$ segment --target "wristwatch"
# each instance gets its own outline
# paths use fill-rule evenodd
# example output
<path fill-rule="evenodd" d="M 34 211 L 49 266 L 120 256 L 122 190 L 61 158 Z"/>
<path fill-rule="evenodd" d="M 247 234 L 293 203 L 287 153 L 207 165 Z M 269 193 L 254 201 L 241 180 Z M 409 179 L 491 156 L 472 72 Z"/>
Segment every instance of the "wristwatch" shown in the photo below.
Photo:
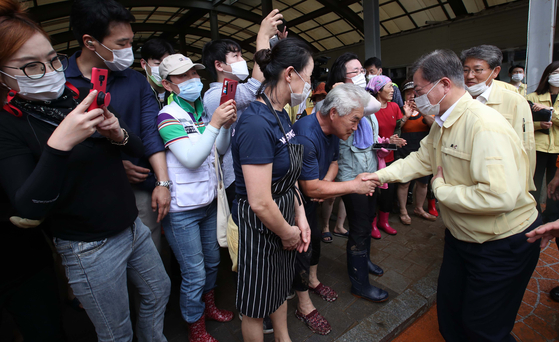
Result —
<path fill-rule="evenodd" d="M 172 186 L 172 181 L 170 180 L 166 181 L 156 181 L 155 186 L 161 186 L 165 187 L 170 190 L 171 184 Z"/>

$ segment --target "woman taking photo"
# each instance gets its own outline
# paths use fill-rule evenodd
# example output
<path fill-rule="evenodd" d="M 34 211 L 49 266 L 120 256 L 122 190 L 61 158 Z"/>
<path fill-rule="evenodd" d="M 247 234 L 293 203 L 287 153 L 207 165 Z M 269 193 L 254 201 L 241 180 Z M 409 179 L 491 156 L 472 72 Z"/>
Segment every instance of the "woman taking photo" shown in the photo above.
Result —
<path fill-rule="evenodd" d="M 5 104 L 0 116 L 0 181 L 17 212 L 22 216 L 31 219 L 43 219 L 51 227 L 55 246 L 62 259 L 71 288 L 83 306 L 94 325 L 100 341 L 131 340 L 133 335 L 129 312 L 127 277 L 138 287 L 141 298 L 137 328 L 138 341 L 165 341 L 163 334 L 163 317 L 170 290 L 170 282 L 151 237 L 150 230 L 139 220 L 133 192 L 129 185 L 121 158 L 121 152 L 137 157 L 144 152 L 140 139 L 127 131 L 126 127 L 105 107 L 87 111 L 97 95 L 96 90 L 88 94 L 88 89 L 77 90 L 71 85 L 65 86 L 64 71 L 68 64 L 66 56 L 56 54 L 45 32 L 26 17 L 17 1 L 2 0 L 0 4 L 0 44 L 4 47 L 0 52 L 0 96 Z"/>
<path fill-rule="evenodd" d="M 280 41 L 272 48 L 256 52 L 255 59 L 263 73 L 265 79 L 261 86 L 257 99 L 244 112 L 233 133 L 232 149 L 236 182 L 236 198 L 233 205 L 233 219 L 239 228 L 237 308 L 243 315 L 242 330 L 244 341 L 263 341 L 262 321 L 268 314 L 272 320 L 276 341 L 290 341 L 286 322 L 287 307 L 286 298 L 291 288 L 294 276 L 296 253 L 307 250 L 310 239 L 310 232 L 301 198 L 296 186 L 302 165 L 302 146 L 297 143 L 287 112 L 283 109 L 286 104 L 296 106 L 306 99 L 310 90 L 310 79 L 314 64 L 308 46 L 300 40 L 288 38 Z"/>
<path fill-rule="evenodd" d="M 349 226 L 349 234 L 346 249 L 348 274 L 352 284 L 351 293 L 356 296 L 375 302 L 382 302 L 388 300 L 388 292 L 369 284 L 369 273 L 379 276 L 383 275 L 383 269 L 370 261 L 371 236 L 371 225 L 375 217 L 376 209 L 377 191 L 371 196 L 356 194 L 349 194 L 341 197 L 345 205 Z M 340 140 L 337 181 L 348 181 L 353 179 L 362 172 L 374 172 L 378 169 L 377 153 L 372 148 L 373 143 L 378 141 L 378 123 L 373 113 L 379 110 L 381 104 L 371 96 L 369 102 L 364 109 L 364 115 L 359 124 L 357 129 L 346 141 Z M 345 53 L 334 62 L 326 83 L 326 88 L 330 89 L 338 83 L 353 83 L 364 87 L 359 77 L 353 76 L 355 74 L 364 76 L 362 67 L 355 54 Z"/>
<path fill-rule="evenodd" d="M 398 120 L 400 120 L 400 127 L 404 126 L 409 118 L 412 114 L 412 110 L 410 105 L 406 103 L 403 108 L 405 115 L 404 117 L 401 111 L 397 104 L 392 101 L 394 89 L 391 79 L 384 75 L 374 76 L 368 84 L 367 89 L 381 103 L 381 109 L 375 113 L 377 119 L 379 124 L 379 136 L 384 139 L 389 139 L 400 147 L 406 143 L 394 133 Z M 378 220 L 373 221 L 373 228 L 371 236 L 376 239 L 380 239 L 381 235 L 378 227 L 390 235 L 394 235 L 398 232 L 390 226 L 388 222 L 389 214 L 393 205 L 397 184 L 388 184 L 388 189 L 380 189 L 379 200 L 379 211 Z M 411 220 L 407 214 L 405 206 L 401 211 L 400 220 L 405 224 L 410 224 Z M 384 159 L 387 167 L 394 161 L 394 152 L 390 151 Z"/>
<path fill-rule="evenodd" d="M 555 61 L 546 67 L 543 73 L 536 91 L 527 95 L 527 100 L 533 103 L 532 111 L 538 111 L 542 109 L 552 109 L 552 116 L 550 121 L 534 121 L 534 133 L 536 145 L 536 167 L 534 175 L 534 182 L 537 190 L 532 193 L 536 200 L 540 211 L 540 197 L 541 191 L 544 186 L 542 183 L 545 173 L 547 178 L 545 185 L 549 183 L 555 175 L 557 157 L 559 153 L 559 103 L 557 99 L 559 92 L 559 61 Z M 554 200 L 546 199 L 548 204 Z M 551 206 L 546 206 L 546 208 L 551 208 Z"/>
<path fill-rule="evenodd" d="M 216 232 L 217 222 L 217 180 L 214 159 L 214 144 L 219 154 L 223 155 L 230 144 L 230 126 L 236 119 L 236 107 L 232 99 L 219 106 L 210 121 L 204 110 L 200 96 L 203 85 L 196 70 L 205 69 L 203 65 L 195 63 L 181 54 L 175 54 L 167 57 L 162 61 L 159 67 L 163 87 L 174 95 L 172 103 L 162 108 L 157 119 L 159 131 L 167 149 L 166 156 L 169 176 L 172 183 L 170 212 L 163 220 L 167 239 L 180 266 L 182 278 L 180 294 L 180 306 L 183 319 L 189 324 L 191 341 L 216 341 L 206 332 L 205 318 L 226 323 L 234 317 L 231 311 L 217 309 L 215 305 L 215 289 L 220 255 Z"/>

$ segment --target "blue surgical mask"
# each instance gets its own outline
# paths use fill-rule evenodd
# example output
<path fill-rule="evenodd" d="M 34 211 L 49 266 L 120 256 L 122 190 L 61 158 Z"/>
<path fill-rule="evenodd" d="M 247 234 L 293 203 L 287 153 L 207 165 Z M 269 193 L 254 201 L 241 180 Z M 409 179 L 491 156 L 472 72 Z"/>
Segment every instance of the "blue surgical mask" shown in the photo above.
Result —
<path fill-rule="evenodd" d="M 199 98 L 203 87 L 202 81 L 198 78 L 195 78 L 188 80 L 177 85 L 179 87 L 180 93 L 176 94 L 187 101 L 192 102 Z"/>

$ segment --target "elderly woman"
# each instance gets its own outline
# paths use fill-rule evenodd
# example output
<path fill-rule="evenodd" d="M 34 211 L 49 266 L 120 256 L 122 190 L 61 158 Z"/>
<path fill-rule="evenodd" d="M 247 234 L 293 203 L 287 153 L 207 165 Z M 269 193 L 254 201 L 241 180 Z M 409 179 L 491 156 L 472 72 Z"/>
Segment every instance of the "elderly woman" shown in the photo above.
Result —
<path fill-rule="evenodd" d="M 289 117 L 283 108 L 288 103 L 292 106 L 298 105 L 308 97 L 310 90 L 310 79 L 314 64 L 308 46 L 300 40 L 288 38 L 279 42 L 271 49 L 259 50 L 254 57 L 265 77 L 256 99 L 244 112 L 233 133 L 232 150 L 236 182 L 236 198 L 233 205 L 233 219 L 239 228 L 237 308 L 243 315 L 242 332 L 245 341 L 263 341 L 263 318 L 269 315 L 273 321 L 275 340 L 290 341 L 287 326 L 287 306 L 286 299 L 293 283 L 296 253 L 307 250 L 310 240 L 310 232 L 302 202 L 296 185 L 302 168 L 303 149 L 293 131 Z"/>
<path fill-rule="evenodd" d="M 84 89 L 79 90 L 65 82 L 64 71 L 68 65 L 67 56 L 56 54 L 45 32 L 22 13 L 18 1 L 4 1 L 0 5 L 0 45 L 7 48 L 0 50 L 0 98 L 5 105 L 0 117 L 0 181 L 16 211 L 28 219 L 44 219 L 52 229 L 56 250 L 61 255 L 70 286 L 94 325 L 99 341 L 132 340 L 133 334 L 130 316 L 127 284 L 130 280 L 138 289 L 141 297 L 137 330 L 138 341 L 166 341 L 163 331 L 163 318 L 170 290 L 170 282 L 152 239 L 150 230 L 139 220 L 133 192 L 128 182 L 120 153 L 140 157 L 143 153 L 142 141 L 127 130 L 126 126 L 105 107 L 89 109 L 98 92 Z"/>
<path fill-rule="evenodd" d="M 397 104 L 391 101 L 393 97 L 394 91 L 393 85 L 391 79 L 383 75 L 372 77 L 366 88 L 381 103 L 380 110 L 374 113 L 379 125 L 379 136 L 384 139 L 396 143 L 399 147 L 404 146 L 406 142 L 393 133 L 397 127 L 397 123 L 400 119 L 400 127 L 404 126 L 412 113 L 409 103 L 404 105 L 405 116 L 404 118 Z M 388 222 L 389 213 L 393 205 L 396 184 L 388 184 L 388 188 L 380 190 L 379 201 L 379 211 L 378 220 L 373 221 L 371 236 L 376 239 L 380 239 L 381 235 L 378 228 L 383 229 L 387 234 L 394 235 L 398 232 L 390 226 Z M 387 167 L 394 161 L 394 152 L 390 151 L 384 158 Z M 400 218 L 404 224 L 409 224 L 409 217 L 406 212 L 404 217 L 401 213 Z"/>
<path fill-rule="evenodd" d="M 388 300 L 388 292 L 369 284 L 369 273 L 379 276 L 383 274 L 382 268 L 370 262 L 371 235 L 370 237 L 371 225 L 375 217 L 377 196 L 376 192 L 371 196 L 360 194 L 346 194 L 341 197 L 345 204 L 349 226 L 349 234 L 346 248 L 348 273 L 352 284 L 351 293 L 355 296 L 375 302 L 382 302 Z M 378 123 L 373 113 L 379 109 L 380 105 L 374 98 L 370 96 L 368 105 L 364 108 L 364 116 L 360 121 L 357 129 L 346 141 L 340 141 L 340 146 L 338 164 L 339 170 L 335 180 L 339 182 L 352 180 L 362 172 L 375 172 L 378 166 L 377 155 L 372 146 L 378 139 Z M 359 77 L 348 78 L 354 70 L 364 77 L 361 65 L 356 55 L 347 53 L 342 55 L 334 62 L 326 84 L 327 89 L 331 89 L 337 82 L 353 83 L 364 87 L 364 84 L 359 84 Z"/>

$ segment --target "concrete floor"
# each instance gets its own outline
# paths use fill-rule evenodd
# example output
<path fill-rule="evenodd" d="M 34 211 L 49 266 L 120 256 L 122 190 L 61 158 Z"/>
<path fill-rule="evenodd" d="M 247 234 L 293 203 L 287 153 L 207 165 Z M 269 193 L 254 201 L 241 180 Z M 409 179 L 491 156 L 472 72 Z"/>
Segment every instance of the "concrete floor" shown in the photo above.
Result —
<path fill-rule="evenodd" d="M 322 254 L 318 273 L 320 281 L 338 291 L 339 297 L 334 303 L 328 303 L 316 295 L 311 293 L 312 301 L 319 311 L 330 323 L 332 327 L 331 333 L 325 336 L 313 334 L 304 324 L 295 318 L 294 314 L 297 302 L 296 298 L 289 301 L 288 318 L 289 333 L 293 341 L 334 341 L 383 308 L 418 281 L 439 268 L 442 258 L 444 227 L 440 218 L 433 223 L 411 215 L 413 225 L 405 226 L 400 223 L 397 215 L 391 214 L 390 223 L 399 233 L 393 237 L 383 233 L 381 240 L 372 240 L 371 260 L 382 267 L 386 273 L 381 277 L 370 277 L 371 283 L 388 291 L 391 299 L 385 303 L 377 304 L 353 297 L 350 293 L 350 283 L 347 275 L 345 246 L 347 239 L 335 236 L 331 244 L 322 243 Z M 187 341 L 188 335 L 186 327 L 180 315 L 179 304 L 179 290 L 180 280 L 172 276 L 173 285 L 165 319 L 165 335 L 170 342 Z M 85 312 L 76 312 L 65 305 L 64 324 L 70 342 L 76 341 L 83 342 L 96 341 L 95 331 Z M 235 288 L 230 268 L 231 264 L 227 250 L 222 250 L 222 261 L 219 272 L 216 293 L 216 301 L 219 307 L 235 311 Z M 242 341 L 240 319 L 236 315 L 233 321 L 227 323 L 207 322 L 208 331 L 217 339 L 222 342 Z M 10 341 L 11 327 L 10 320 L 4 312 L 0 334 L 0 341 Z M 170 264 L 170 253 L 167 249 L 162 256 L 166 265 Z M 265 341 L 273 341 L 273 335 L 265 335 Z M 357 340 L 370 341 L 366 337 Z"/>

